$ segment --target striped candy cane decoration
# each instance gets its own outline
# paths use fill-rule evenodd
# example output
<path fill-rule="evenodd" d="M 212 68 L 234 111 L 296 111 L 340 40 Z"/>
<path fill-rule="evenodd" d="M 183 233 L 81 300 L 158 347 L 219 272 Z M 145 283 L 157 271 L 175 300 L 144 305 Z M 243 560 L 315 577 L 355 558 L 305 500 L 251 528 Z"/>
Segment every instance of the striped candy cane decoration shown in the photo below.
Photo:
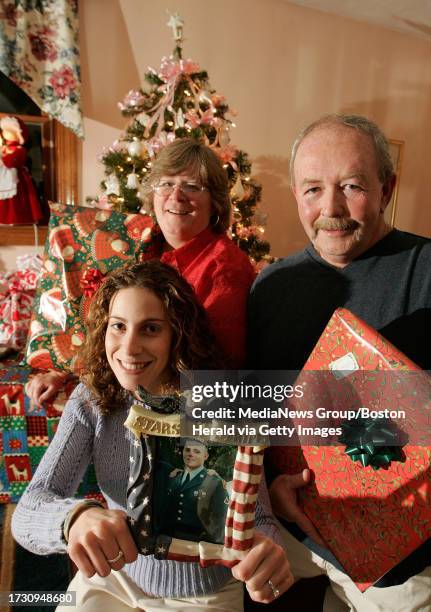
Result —
<path fill-rule="evenodd" d="M 252 545 L 254 529 L 255 510 L 263 463 L 263 449 L 249 446 L 240 446 L 238 450 L 234 467 L 232 490 L 227 514 L 225 532 L 225 548 L 237 551 L 236 558 L 243 558 Z"/>

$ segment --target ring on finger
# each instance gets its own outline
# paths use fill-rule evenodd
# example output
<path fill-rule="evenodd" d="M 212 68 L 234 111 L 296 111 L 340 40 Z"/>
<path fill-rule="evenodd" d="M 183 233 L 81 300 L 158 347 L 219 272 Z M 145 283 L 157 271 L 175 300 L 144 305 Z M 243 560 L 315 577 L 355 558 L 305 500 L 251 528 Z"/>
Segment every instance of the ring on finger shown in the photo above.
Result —
<path fill-rule="evenodd" d="M 280 594 L 280 592 L 278 588 L 276 587 L 275 586 L 271 579 L 268 579 L 267 583 L 271 589 L 274 599 L 278 598 Z"/>
<path fill-rule="evenodd" d="M 118 554 L 112 559 L 107 559 L 108 563 L 111 564 L 112 564 L 120 560 L 124 555 L 123 551 L 121 550 L 119 550 Z"/>

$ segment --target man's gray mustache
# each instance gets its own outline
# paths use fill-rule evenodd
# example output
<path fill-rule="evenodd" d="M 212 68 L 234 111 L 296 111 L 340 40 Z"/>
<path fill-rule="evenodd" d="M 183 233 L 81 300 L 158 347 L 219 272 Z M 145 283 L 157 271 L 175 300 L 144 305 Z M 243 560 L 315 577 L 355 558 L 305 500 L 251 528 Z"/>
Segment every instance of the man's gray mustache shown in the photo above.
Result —
<path fill-rule="evenodd" d="M 327 219 L 318 219 L 313 225 L 314 230 L 353 230 L 357 228 L 358 224 L 355 220 L 351 219 L 346 219 L 331 218 Z"/>

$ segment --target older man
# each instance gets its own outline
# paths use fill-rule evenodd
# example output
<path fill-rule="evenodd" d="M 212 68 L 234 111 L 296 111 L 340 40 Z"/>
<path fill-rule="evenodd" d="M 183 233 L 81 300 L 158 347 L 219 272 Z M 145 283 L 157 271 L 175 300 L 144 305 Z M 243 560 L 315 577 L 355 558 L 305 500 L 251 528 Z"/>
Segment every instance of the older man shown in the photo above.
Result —
<path fill-rule="evenodd" d="M 305 249 L 270 266 L 258 277 L 252 289 L 249 310 L 249 353 L 251 366 L 262 369 L 298 369 L 302 367 L 336 307 L 346 307 L 370 324 L 421 367 L 431 370 L 431 240 L 390 228 L 385 221 L 384 213 L 392 195 L 395 179 L 386 138 L 378 127 L 366 118 L 358 116 L 331 115 L 318 120 L 303 131 L 294 144 L 291 160 L 291 180 L 302 224 L 311 242 Z M 294 573 L 298 577 L 327 573 L 336 593 L 348 609 L 362 612 L 431 610 L 431 546 L 426 546 L 409 558 L 408 562 L 362 594 L 345 574 L 334 567 L 325 551 L 312 552 L 285 530 L 286 544 Z M 296 525 L 296 535 L 302 540 L 306 535 L 323 544 L 313 526 L 296 503 L 296 489 L 307 484 L 310 474 L 305 470 L 293 477 L 277 473 L 271 487 L 273 506 L 279 516 Z"/>

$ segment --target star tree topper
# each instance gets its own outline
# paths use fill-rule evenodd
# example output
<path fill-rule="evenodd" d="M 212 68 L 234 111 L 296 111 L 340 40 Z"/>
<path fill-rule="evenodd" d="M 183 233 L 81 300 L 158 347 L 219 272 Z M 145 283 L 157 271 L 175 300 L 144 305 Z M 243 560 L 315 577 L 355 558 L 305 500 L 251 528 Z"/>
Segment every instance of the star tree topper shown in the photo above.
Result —
<path fill-rule="evenodd" d="M 174 13 L 176 14 L 171 15 L 167 25 L 172 28 L 173 32 L 173 37 L 176 42 L 182 42 L 183 38 L 183 31 L 184 21 L 178 13 Z"/>

